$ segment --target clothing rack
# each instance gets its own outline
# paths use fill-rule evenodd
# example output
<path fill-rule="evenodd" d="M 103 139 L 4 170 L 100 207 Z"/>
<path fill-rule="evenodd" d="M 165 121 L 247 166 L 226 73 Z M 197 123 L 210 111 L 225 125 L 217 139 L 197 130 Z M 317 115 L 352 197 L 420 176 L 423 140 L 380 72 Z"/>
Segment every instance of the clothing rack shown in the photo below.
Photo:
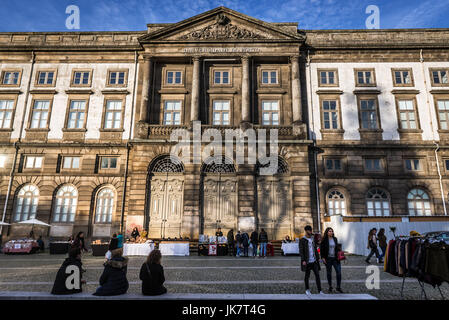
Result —
<path fill-rule="evenodd" d="M 403 240 L 416 239 L 420 241 L 421 243 L 427 240 L 431 241 L 432 240 L 436 240 L 433 242 L 440 242 L 434 238 L 436 237 L 427 237 L 425 238 L 417 236 L 397 236 L 396 235 L 395 240 Z M 425 300 L 428 300 L 424 285 L 425 283 L 416 278 L 421 288 L 421 300 L 423 296 Z M 407 277 L 406 273 L 405 272 L 402 276 L 403 279 L 401 289 L 401 298 L 404 299 L 403 292 L 405 285 L 405 281 Z M 443 294 L 439 285 L 435 286 L 437 287 L 442 298 L 442 300 L 446 300 Z"/>

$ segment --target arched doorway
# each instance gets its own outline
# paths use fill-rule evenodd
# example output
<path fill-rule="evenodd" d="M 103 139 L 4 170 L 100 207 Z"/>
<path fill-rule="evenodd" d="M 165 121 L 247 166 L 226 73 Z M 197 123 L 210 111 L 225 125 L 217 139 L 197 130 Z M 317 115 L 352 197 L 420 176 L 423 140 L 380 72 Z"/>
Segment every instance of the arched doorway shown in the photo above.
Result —
<path fill-rule="evenodd" d="M 203 233 L 207 235 L 214 235 L 215 231 L 218 227 L 222 228 L 224 235 L 230 229 L 237 229 L 238 206 L 237 199 L 237 182 L 234 165 L 231 160 L 223 158 L 210 158 L 206 160 L 201 169 L 203 185 L 202 192 L 203 190 L 202 227 Z"/>
<path fill-rule="evenodd" d="M 288 165 L 285 160 L 279 156 L 277 170 L 270 175 L 260 175 L 261 164 L 257 164 L 257 199 L 258 225 L 259 229 L 265 229 L 270 240 L 278 240 L 283 239 L 286 235 L 293 236 L 293 229 L 291 185 Z"/>
<path fill-rule="evenodd" d="M 154 238 L 172 238 L 181 236 L 183 209 L 184 167 L 181 161 L 177 159 L 172 161 L 170 155 L 165 155 L 157 158 L 150 164 L 149 173 L 149 204 L 148 208 L 149 214 L 149 220 L 146 224 L 148 228 L 149 237 Z"/>

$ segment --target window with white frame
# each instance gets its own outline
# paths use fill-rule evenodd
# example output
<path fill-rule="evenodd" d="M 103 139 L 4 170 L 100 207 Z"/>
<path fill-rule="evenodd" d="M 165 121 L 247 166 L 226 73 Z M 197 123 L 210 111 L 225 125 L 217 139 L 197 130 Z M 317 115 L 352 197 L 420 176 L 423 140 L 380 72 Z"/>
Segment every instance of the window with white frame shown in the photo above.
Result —
<path fill-rule="evenodd" d="M 90 71 L 75 71 L 73 75 L 72 85 L 89 85 L 90 83 Z"/>
<path fill-rule="evenodd" d="M 62 168 L 65 169 L 79 169 L 80 165 L 80 157 L 74 156 L 64 156 L 62 161 L 63 165 Z"/>
<path fill-rule="evenodd" d="M 449 100 L 438 100 L 437 103 L 438 112 L 439 124 L 439 128 L 442 130 L 449 130 Z"/>
<path fill-rule="evenodd" d="M 338 85 L 337 80 L 337 71 L 335 70 L 321 70 L 323 71 L 319 71 L 319 85 L 324 86 L 333 86 Z"/>
<path fill-rule="evenodd" d="M 2 80 L 2 84 L 7 85 L 17 85 L 19 82 L 20 76 L 20 72 L 18 71 L 4 71 L 3 74 Z"/>
<path fill-rule="evenodd" d="M 266 101 L 262 101 L 262 125 L 279 125 L 280 123 L 279 114 L 280 116 L 279 101 L 277 100 L 268 100 Z"/>
<path fill-rule="evenodd" d="M 124 71 L 111 71 L 109 74 L 108 84 L 111 85 L 124 85 L 126 80 L 126 74 L 128 74 Z"/>
<path fill-rule="evenodd" d="M 87 100 L 71 100 L 70 103 L 68 118 L 67 123 L 67 128 L 70 129 L 82 129 L 84 126 L 86 111 Z"/>
<path fill-rule="evenodd" d="M 409 215 L 414 216 L 426 216 L 431 215 L 431 211 L 430 200 L 429 195 L 424 190 L 417 188 L 410 190 L 407 196 L 408 206 L 408 211 Z"/>
<path fill-rule="evenodd" d="M 360 102 L 360 108 L 361 128 L 364 129 L 379 129 L 377 111 L 377 107 L 375 99 L 361 99 Z"/>
<path fill-rule="evenodd" d="M 50 102 L 49 100 L 35 100 L 34 103 L 32 111 L 31 123 L 30 127 L 33 129 L 43 129 L 47 128 L 48 118 L 49 114 Z"/>
<path fill-rule="evenodd" d="M 182 71 L 167 71 L 166 74 L 166 84 L 182 84 Z"/>
<path fill-rule="evenodd" d="M 179 100 L 166 100 L 168 101 L 164 101 L 164 113 L 163 124 L 166 125 L 180 125 L 181 123 L 181 103 L 183 103 Z"/>
<path fill-rule="evenodd" d="M 421 166 L 420 159 L 406 159 L 404 160 L 405 164 L 405 169 L 408 171 L 419 171 L 421 170 Z"/>
<path fill-rule="evenodd" d="M 71 185 L 63 185 L 58 191 L 56 195 L 54 207 L 53 218 L 53 222 L 58 223 L 72 223 L 75 221 L 76 209 L 77 209 L 78 193 L 77 189 Z"/>
<path fill-rule="evenodd" d="M 379 188 L 373 188 L 368 191 L 366 198 L 366 203 L 368 216 L 390 216 L 390 198 L 386 191 Z"/>
<path fill-rule="evenodd" d="M 445 85 L 449 84 L 449 70 L 434 70 L 430 73 L 432 73 L 432 83 L 435 85 Z"/>
<path fill-rule="evenodd" d="M 100 169 L 102 170 L 113 169 L 117 169 L 118 159 L 118 157 L 106 157 L 104 156 L 100 158 Z"/>
<path fill-rule="evenodd" d="M 230 101 L 228 100 L 218 100 L 214 101 L 213 102 L 213 125 L 229 125 L 230 123 Z"/>
<path fill-rule="evenodd" d="M 393 73 L 394 85 L 401 86 L 408 86 L 412 85 L 412 73 L 411 69 L 406 69 L 408 70 L 394 70 Z"/>
<path fill-rule="evenodd" d="M 262 84 L 278 84 L 278 78 L 277 74 L 278 74 L 276 70 L 263 70 L 262 73 Z"/>
<path fill-rule="evenodd" d="M 410 99 L 406 99 L 408 100 L 398 100 L 399 115 L 400 123 L 400 129 L 417 129 L 417 121 L 416 112 L 414 104 L 414 101 Z"/>
<path fill-rule="evenodd" d="M 323 129 L 339 129 L 339 118 L 338 120 L 339 114 L 338 105 L 336 100 L 323 100 L 321 104 L 322 108 L 320 109 L 322 109 Z"/>
<path fill-rule="evenodd" d="M 368 171 L 383 171 L 382 162 L 383 161 L 379 158 L 368 158 L 370 159 L 365 159 L 365 170 Z"/>
<path fill-rule="evenodd" d="M 43 156 L 36 156 L 29 155 L 25 156 L 25 169 L 38 169 L 42 168 L 43 158 Z"/>
<path fill-rule="evenodd" d="M 331 190 L 328 194 L 327 198 L 328 210 L 328 214 L 331 215 L 345 215 L 346 213 L 346 205 L 345 198 L 343 193 L 337 190 Z"/>
<path fill-rule="evenodd" d="M 356 80 L 358 85 L 373 85 L 374 83 L 374 72 L 370 70 L 360 70 L 356 71 L 356 76 L 357 74 Z"/>
<path fill-rule="evenodd" d="M 4 129 L 8 129 L 11 128 L 12 114 L 13 114 L 14 106 L 14 100 L 0 100 L 0 128 Z"/>
<path fill-rule="evenodd" d="M 214 84 L 228 84 L 230 83 L 229 78 L 229 71 L 222 71 L 224 70 L 219 71 L 215 70 L 217 71 L 214 71 Z"/>
<path fill-rule="evenodd" d="M 3 155 L 0 155 L 0 168 L 5 168 L 5 167 L 7 156 Z"/>
<path fill-rule="evenodd" d="M 107 100 L 106 103 L 104 122 L 104 129 L 120 129 L 122 125 L 122 100 Z"/>
<path fill-rule="evenodd" d="M 37 84 L 40 85 L 52 85 L 54 81 L 55 72 L 53 71 L 39 71 L 38 73 Z"/>
<path fill-rule="evenodd" d="M 110 188 L 103 188 L 98 192 L 96 202 L 95 219 L 95 223 L 112 223 L 112 218 L 114 207 L 115 199 L 115 195 L 114 191 Z"/>
<path fill-rule="evenodd" d="M 35 218 L 36 216 L 39 198 L 39 190 L 35 185 L 27 184 L 20 189 L 17 195 L 14 213 L 14 221 L 17 222 L 23 221 Z"/>
<path fill-rule="evenodd" d="M 329 159 L 325 159 L 325 164 L 326 172 L 338 172 L 342 171 L 342 160 L 340 159 L 333 159 L 327 158 Z"/>

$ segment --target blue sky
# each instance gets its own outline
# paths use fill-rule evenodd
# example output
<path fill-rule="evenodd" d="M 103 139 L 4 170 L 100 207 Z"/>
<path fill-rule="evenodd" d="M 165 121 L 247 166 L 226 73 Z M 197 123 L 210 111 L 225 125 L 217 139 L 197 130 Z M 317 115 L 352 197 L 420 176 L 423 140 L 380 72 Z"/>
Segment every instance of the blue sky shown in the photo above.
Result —
<path fill-rule="evenodd" d="M 377 5 L 380 10 L 380 28 L 449 28 L 449 0 L 285 0 L 162 0 L 4 0 L 0 0 L 0 31 L 4 32 L 17 31 L 68 31 L 65 26 L 65 21 L 68 16 L 65 12 L 68 5 L 74 4 L 80 8 L 80 31 L 122 31 L 145 30 L 147 23 L 176 22 L 222 5 L 259 19 L 271 22 L 298 22 L 301 29 L 365 29 L 365 21 L 368 16 L 365 12 L 367 5 Z"/>

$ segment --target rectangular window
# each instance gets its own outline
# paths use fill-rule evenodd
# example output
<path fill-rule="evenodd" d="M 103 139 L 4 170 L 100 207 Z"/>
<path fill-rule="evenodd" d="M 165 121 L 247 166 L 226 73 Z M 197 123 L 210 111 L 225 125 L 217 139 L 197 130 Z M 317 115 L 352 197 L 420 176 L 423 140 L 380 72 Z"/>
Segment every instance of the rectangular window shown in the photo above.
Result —
<path fill-rule="evenodd" d="M 335 172 L 341 171 L 342 169 L 342 164 L 341 159 L 326 159 L 325 162 L 326 171 Z"/>
<path fill-rule="evenodd" d="M 214 84 L 229 84 L 230 82 L 229 75 L 229 71 L 214 71 Z"/>
<path fill-rule="evenodd" d="M 449 85 L 449 70 L 432 70 L 431 72 L 432 78 L 431 76 L 433 85 Z"/>
<path fill-rule="evenodd" d="M 280 120 L 279 117 L 280 112 L 279 107 L 279 102 L 278 100 L 275 100 L 271 101 L 262 101 L 262 125 L 279 125 Z"/>
<path fill-rule="evenodd" d="M 18 85 L 20 80 L 20 71 L 4 71 L 3 73 L 2 80 L 2 84 L 5 85 Z"/>
<path fill-rule="evenodd" d="M 10 129 L 11 127 L 12 116 L 14 108 L 14 100 L 0 100 L 0 128 L 3 129 Z"/>
<path fill-rule="evenodd" d="M 84 128 L 84 124 L 86 111 L 86 107 L 87 101 L 85 100 L 73 100 L 71 101 L 70 102 L 70 107 L 68 117 L 67 128 L 70 129 L 80 129 Z"/>
<path fill-rule="evenodd" d="M 90 84 L 90 80 L 91 72 L 89 71 L 74 71 L 72 83 L 72 85 L 79 86 L 89 86 Z"/>
<path fill-rule="evenodd" d="M 440 129 L 443 130 L 449 130 L 449 100 L 438 100 L 437 102 L 438 114 Z"/>
<path fill-rule="evenodd" d="M 63 169 L 79 169 L 80 161 L 80 157 L 66 156 L 64 156 L 63 159 Z"/>
<path fill-rule="evenodd" d="M 164 101 L 164 113 L 163 124 L 166 125 L 180 125 L 181 123 L 181 101 L 179 100 L 172 100 L 168 101 Z"/>
<path fill-rule="evenodd" d="M 43 129 L 47 128 L 47 125 L 50 105 L 50 101 L 48 100 L 35 100 L 34 103 L 32 112 L 31 125 L 30 127 L 33 129 Z"/>
<path fill-rule="evenodd" d="M 322 103 L 322 110 L 323 128 L 326 129 L 339 129 L 339 118 L 338 120 L 339 114 L 338 116 L 337 101 L 335 100 L 323 100 Z"/>
<path fill-rule="evenodd" d="M 402 70 L 392 70 L 393 74 L 393 81 L 395 86 L 413 86 L 413 82 L 412 69 L 406 69 Z"/>
<path fill-rule="evenodd" d="M 25 168 L 28 169 L 33 169 L 42 168 L 43 157 L 41 156 L 26 156 L 25 161 Z"/>
<path fill-rule="evenodd" d="M 446 171 L 449 171 L 449 159 L 444 160 L 445 162 L 445 167 Z"/>
<path fill-rule="evenodd" d="M 262 71 L 262 84 L 278 84 L 278 78 L 277 74 L 278 74 L 276 70 L 266 70 Z"/>
<path fill-rule="evenodd" d="M 108 84 L 111 85 L 117 85 L 115 86 L 125 85 L 127 73 L 126 71 L 110 71 L 109 74 Z"/>
<path fill-rule="evenodd" d="M 1 155 L 0 158 L 0 168 L 5 168 L 6 161 L 7 157 L 3 155 Z"/>
<path fill-rule="evenodd" d="M 374 99 L 361 99 L 360 102 L 360 111 L 361 123 L 362 129 L 378 129 L 378 120 L 376 107 L 376 103 Z"/>
<path fill-rule="evenodd" d="M 107 100 L 104 121 L 104 129 L 120 129 L 122 124 L 122 100 Z"/>
<path fill-rule="evenodd" d="M 338 86 L 337 71 L 335 70 L 320 70 L 318 71 L 319 77 L 319 85 L 322 86 Z"/>
<path fill-rule="evenodd" d="M 101 165 L 100 168 L 103 169 L 117 169 L 118 159 L 117 157 L 101 157 L 100 161 Z"/>
<path fill-rule="evenodd" d="M 413 100 L 398 100 L 399 115 L 400 123 L 400 128 L 403 129 L 417 129 L 417 122 L 415 109 Z"/>
<path fill-rule="evenodd" d="M 356 84 L 360 86 L 370 86 L 375 85 L 374 72 L 374 70 L 356 70 Z"/>
<path fill-rule="evenodd" d="M 182 84 L 182 72 L 180 71 L 167 71 L 166 84 Z"/>
<path fill-rule="evenodd" d="M 407 171 L 420 171 L 421 169 L 420 160 L 418 159 L 406 159 L 405 162 L 405 167 Z"/>
<path fill-rule="evenodd" d="M 213 125 L 230 125 L 230 101 L 214 101 L 213 104 Z"/>
<path fill-rule="evenodd" d="M 365 159 L 365 169 L 368 171 L 383 171 L 381 159 L 375 158 L 371 159 Z"/>
<path fill-rule="evenodd" d="M 37 83 L 39 85 L 53 85 L 54 80 L 55 76 L 55 72 L 53 71 L 40 71 L 38 72 Z"/>

